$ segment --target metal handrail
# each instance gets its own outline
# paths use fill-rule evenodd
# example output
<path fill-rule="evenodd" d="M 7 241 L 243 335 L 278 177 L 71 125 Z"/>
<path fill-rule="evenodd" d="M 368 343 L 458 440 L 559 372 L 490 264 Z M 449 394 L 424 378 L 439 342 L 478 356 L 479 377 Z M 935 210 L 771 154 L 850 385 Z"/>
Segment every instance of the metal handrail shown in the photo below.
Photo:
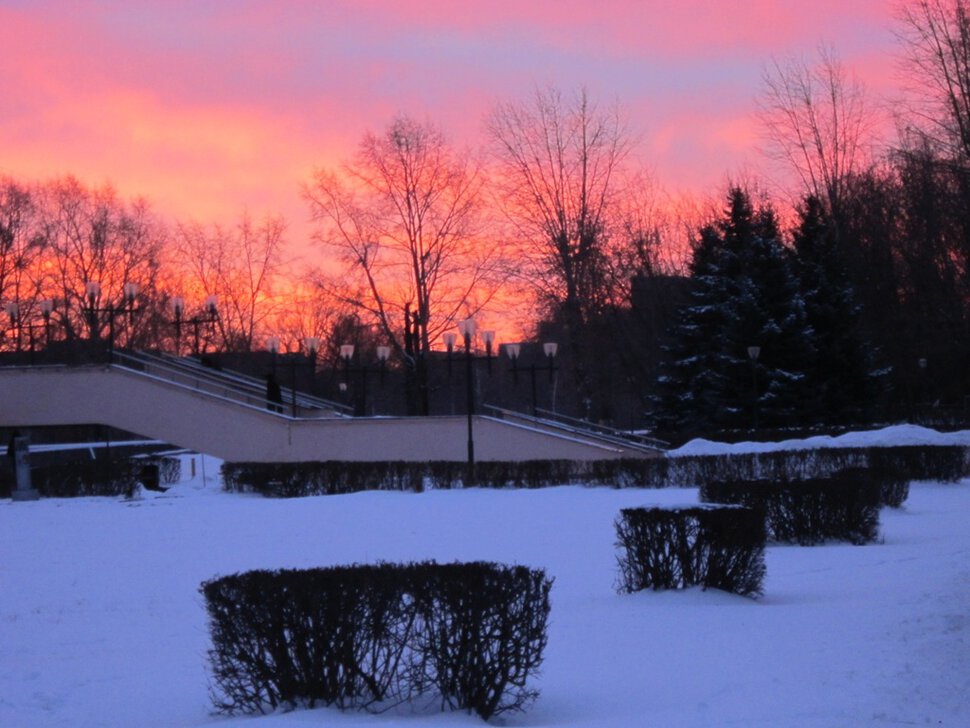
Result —
<path fill-rule="evenodd" d="M 187 367 L 153 355 L 143 353 L 133 354 L 115 351 L 113 365 L 133 371 L 139 371 L 199 392 L 247 405 L 261 408 L 266 406 L 265 388 L 258 379 L 192 366 Z M 349 410 L 347 406 L 297 394 L 297 407 L 304 410 L 329 411 L 339 417 L 347 416 Z"/>
<path fill-rule="evenodd" d="M 192 357 L 177 357 L 167 354 L 156 355 L 145 352 L 132 352 L 138 356 L 163 362 L 171 365 L 190 370 L 204 376 L 221 381 L 226 380 L 234 381 L 257 392 L 264 391 L 265 382 L 259 378 L 233 370 L 214 369 L 206 366 L 199 361 Z M 331 409 L 348 413 L 352 412 L 353 408 L 345 404 L 319 397 L 296 390 L 297 406 L 306 409 Z M 293 388 L 280 385 L 283 390 L 291 395 L 287 400 L 291 399 Z"/>
<path fill-rule="evenodd" d="M 595 431 L 601 431 L 614 437 L 631 440 L 659 448 L 670 448 L 670 443 L 660 439 L 623 430 L 554 412 L 537 407 L 537 412 L 541 413 L 548 418 L 562 421 Z"/>
<path fill-rule="evenodd" d="M 646 449 L 651 451 L 668 449 L 669 445 L 658 439 L 632 435 L 627 432 L 601 425 L 596 429 L 590 427 L 591 423 L 555 413 L 549 413 L 562 419 L 561 420 L 538 417 L 528 413 L 503 408 L 492 405 L 484 404 L 482 408 L 496 413 L 499 418 L 512 417 L 534 423 L 539 426 L 552 429 L 556 429 L 618 445 L 640 449 Z M 537 409 L 538 412 L 548 413 L 546 410 Z"/>

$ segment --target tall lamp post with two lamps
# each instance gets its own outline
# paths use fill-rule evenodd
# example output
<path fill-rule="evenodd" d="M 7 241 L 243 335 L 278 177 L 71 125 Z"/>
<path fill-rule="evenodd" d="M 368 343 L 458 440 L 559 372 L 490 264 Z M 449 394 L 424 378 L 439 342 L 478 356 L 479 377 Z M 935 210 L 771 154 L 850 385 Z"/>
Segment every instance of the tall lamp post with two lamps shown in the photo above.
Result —
<path fill-rule="evenodd" d="M 303 353 L 298 347 L 297 351 L 286 353 L 286 359 L 289 363 L 290 381 L 290 400 L 291 416 L 295 418 L 297 414 L 297 363 Z M 319 343 L 319 337 L 310 336 L 303 339 L 303 347 L 306 351 L 305 358 L 309 366 L 310 390 L 312 394 Z M 277 359 L 280 353 L 280 338 L 276 336 L 267 338 L 267 347 L 271 354 L 271 380 L 274 384 L 268 386 L 274 387 L 277 370 Z"/>
<path fill-rule="evenodd" d="M 486 355 L 477 357 L 473 354 L 472 347 L 473 340 L 477 331 L 477 323 L 470 317 L 458 323 L 459 333 L 463 340 L 465 354 L 466 370 L 467 446 L 467 478 L 469 487 L 475 483 L 475 463 L 474 426 L 473 422 L 475 407 L 473 372 L 473 365 L 475 361 L 485 360 L 490 373 L 493 359 L 492 349 L 496 333 L 492 330 L 482 330 L 481 336 L 486 348 Z M 450 333 L 443 336 L 448 352 L 449 374 L 451 374 L 451 359 L 456 339 L 454 335 Z"/>
<path fill-rule="evenodd" d="M 175 351 L 176 356 L 181 356 L 181 345 L 182 327 L 187 324 L 193 326 L 194 339 L 193 354 L 198 357 L 203 349 L 200 328 L 203 324 L 213 325 L 219 321 L 218 304 L 218 297 L 213 294 L 206 297 L 203 306 L 203 312 L 190 318 L 185 318 L 185 299 L 181 296 L 176 296 L 171 299 L 173 314 L 173 322 L 176 328 Z"/>
<path fill-rule="evenodd" d="M 382 383 L 386 372 L 386 364 L 390 356 L 391 348 L 386 345 L 380 345 L 376 347 L 376 354 L 378 362 L 378 366 L 375 370 L 364 363 L 355 367 L 351 365 L 356 348 L 354 344 L 341 344 L 339 350 L 340 356 L 344 365 L 344 390 L 349 386 L 351 372 L 360 374 L 361 389 L 358 403 L 355 407 L 355 416 L 366 416 L 367 408 L 367 392 L 368 376 L 373 373 L 379 374 Z"/>
<path fill-rule="evenodd" d="M 100 338 L 101 318 L 102 313 L 106 316 L 109 328 L 108 351 L 110 360 L 113 356 L 115 345 L 115 319 L 119 316 L 124 316 L 129 326 L 134 323 L 134 316 L 140 309 L 136 308 L 136 301 L 139 291 L 139 284 L 132 282 L 123 283 L 122 297 L 118 304 L 109 303 L 105 305 L 101 304 L 102 289 L 100 283 L 96 281 L 87 281 L 85 285 L 85 313 L 88 319 L 91 340 L 95 341 Z"/>
<path fill-rule="evenodd" d="M 542 346 L 546 364 L 539 366 L 533 363 L 527 368 L 530 374 L 532 405 L 532 414 L 534 418 L 538 418 L 538 406 L 536 373 L 540 371 L 548 372 L 549 381 L 551 385 L 554 380 L 554 374 L 558 369 L 554 361 L 558 350 L 558 344 L 554 342 L 544 342 Z M 515 382 L 517 382 L 519 369 L 518 362 L 521 352 L 521 344 L 515 343 L 506 345 L 506 352 L 512 363 L 512 371 Z"/>
<path fill-rule="evenodd" d="M 49 348 L 51 341 L 51 319 L 55 303 L 50 299 L 44 299 L 37 303 L 42 319 L 42 324 L 37 324 L 32 321 L 25 321 L 21 306 L 17 301 L 7 301 L 3 307 L 9 319 L 10 329 L 15 339 L 14 349 L 19 353 L 22 349 L 22 341 L 24 328 L 28 333 L 30 363 L 33 364 L 36 341 L 34 330 L 40 326 L 44 328 L 44 346 Z"/>

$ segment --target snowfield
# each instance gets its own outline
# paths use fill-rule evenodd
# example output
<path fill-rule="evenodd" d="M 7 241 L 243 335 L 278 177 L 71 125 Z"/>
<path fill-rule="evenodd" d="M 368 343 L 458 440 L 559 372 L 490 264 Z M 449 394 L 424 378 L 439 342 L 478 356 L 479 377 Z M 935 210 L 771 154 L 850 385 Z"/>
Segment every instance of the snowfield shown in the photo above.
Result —
<path fill-rule="evenodd" d="M 527 712 L 500 716 L 495 722 L 507 726 L 827 726 L 970 725 L 970 480 L 955 484 L 915 483 L 903 509 L 882 511 L 882 544 L 768 547 L 765 596 L 756 601 L 712 591 L 617 594 L 613 521 L 622 507 L 696 501 L 696 489 L 622 490 L 568 486 L 532 491 L 437 491 L 415 494 L 377 492 L 287 500 L 223 493 L 212 476 L 218 464 L 206 457 L 207 483 L 199 476 L 162 494 L 133 501 L 88 498 L 0 504 L 0 726 L 15 728 L 41 726 L 374 726 L 476 726 L 482 721 L 462 713 L 343 713 L 327 708 L 254 718 L 213 716 L 207 692 L 208 625 L 198 584 L 214 576 L 256 568 L 303 567 L 384 560 L 487 560 L 545 568 L 554 579 L 549 640 L 541 675 L 532 682 L 542 693 Z M 899 443 L 920 431 L 870 433 L 870 438 Z"/>

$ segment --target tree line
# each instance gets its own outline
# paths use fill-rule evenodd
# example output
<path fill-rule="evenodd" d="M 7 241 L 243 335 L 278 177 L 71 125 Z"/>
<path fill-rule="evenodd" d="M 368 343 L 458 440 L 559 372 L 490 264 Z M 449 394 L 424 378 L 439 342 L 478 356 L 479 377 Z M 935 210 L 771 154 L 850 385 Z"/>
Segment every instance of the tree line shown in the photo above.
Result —
<path fill-rule="evenodd" d="M 125 201 L 111 188 L 90 188 L 71 177 L 38 184 L 0 179 L 0 300 L 17 303 L 17 327 L 9 326 L 3 349 L 36 345 L 46 308 L 57 340 L 78 340 L 93 333 L 85 284 L 97 280 L 109 309 L 127 281 L 138 281 L 137 316 L 123 319 L 116 334 L 121 344 L 168 351 L 253 351 L 277 336 L 284 351 L 297 351 L 310 338 L 323 340 L 324 361 L 338 362 L 338 345 L 352 340 L 365 358 L 378 343 L 389 345 L 409 393 L 406 412 L 428 414 L 435 384 L 429 368 L 447 333 L 462 319 L 501 311 L 505 321 L 528 320 L 522 364 L 543 363 L 539 341 L 557 341 L 556 409 L 619 426 L 681 431 L 867 422 L 962 409 L 967 386 L 970 265 L 970 54 L 962 40 L 970 33 L 970 17 L 965 0 L 921 0 L 899 9 L 900 62 L 919 92 L 896 110 L 897 137 L 891 144 L 875 136 L 875 104 L 830 48 L 813 59 L 777 59 L 766 65 L 758 112 L 771 154 L 797 183 L 772 198 L 754 181 L 735 182 L 716 195 L 725 201 L 687 215 L 673 213 L 636 159 L 634 138 L 618 106 L 598 104 L 587 92 L 538 89 L 528 98 L 496 105 L 487 120 L 484 152 L 458 148 L 434 124 L 400 115 L 380 133 L 367 133 L 343 165 L 319 169 L 302 185 L 318 246 L 328 263 L 294 274 L 282 218 L 241 216 L 233 226 L 163 222 L 144 200 Z M 206 322 L 184 337 L 174 333 L 172 302 L 184 299 L 183 320 Z M 218 299 L 218 319 L 207 316 L 206 301 Z"/>

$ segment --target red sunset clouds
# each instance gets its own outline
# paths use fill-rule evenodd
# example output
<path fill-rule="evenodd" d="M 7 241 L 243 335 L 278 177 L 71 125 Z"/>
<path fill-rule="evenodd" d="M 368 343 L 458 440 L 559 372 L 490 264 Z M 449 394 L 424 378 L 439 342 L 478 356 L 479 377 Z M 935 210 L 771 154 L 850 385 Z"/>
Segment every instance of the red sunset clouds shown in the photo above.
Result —
<path fill-rule="evenodd" d="M 812 55 L 820 42 L 833 45 L 845 63 L 878 94 L 892 93 L 894 44 L 890 3 L 876 1 L 674 2 L 410 2 L 346 0 L 342 2 L 160 2 L 98 3 L 14 2 L 0 7 L 0 41 L 6 58 L 0 68 L 0 172 L 31 180 L 71 173 L 92 184 L 110 181 L 126 196 L 145 195 L 164 214 L 216 221 L 246 209 L 284 214 L 295 237 L 304 236 L 307 213 L 298 191 L 313 169 L 351 155 L 364 130 L 382 128 L 398 111 L 435 121 L 459 144 L 481 145 L 483 117 L 497 100 L 522 97 L 535 87 L 553 84 L 567 90 L 585 85 L 595 99 L 620 102 L 641 141 L 638 152 L 663 186 L 714 195 L 728 174 L 763 165 L 753 113 L 763 62 L 790 54 Z"/>

